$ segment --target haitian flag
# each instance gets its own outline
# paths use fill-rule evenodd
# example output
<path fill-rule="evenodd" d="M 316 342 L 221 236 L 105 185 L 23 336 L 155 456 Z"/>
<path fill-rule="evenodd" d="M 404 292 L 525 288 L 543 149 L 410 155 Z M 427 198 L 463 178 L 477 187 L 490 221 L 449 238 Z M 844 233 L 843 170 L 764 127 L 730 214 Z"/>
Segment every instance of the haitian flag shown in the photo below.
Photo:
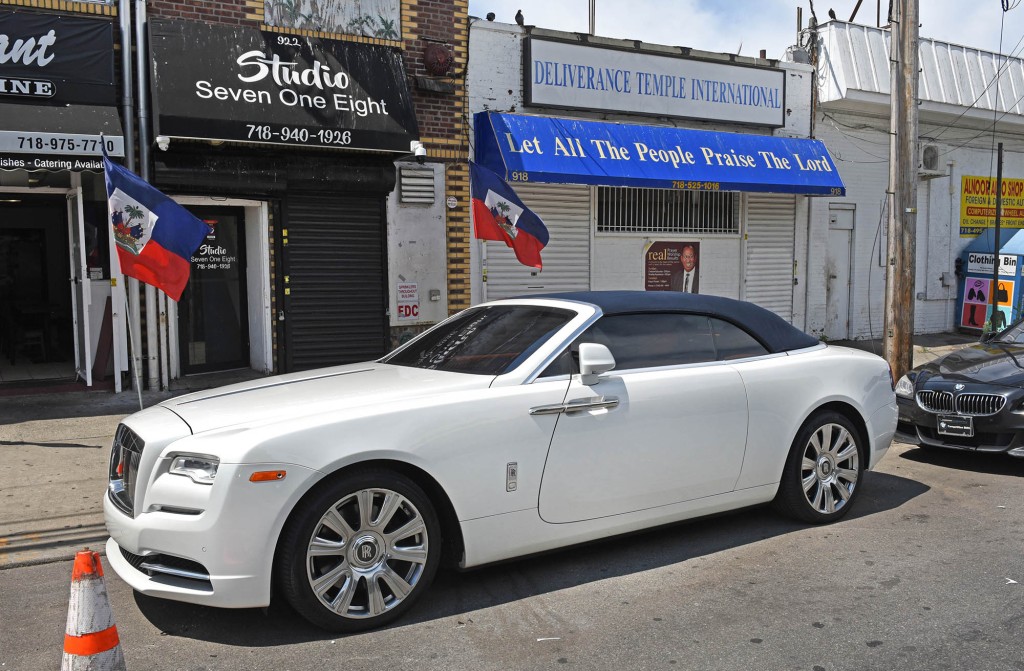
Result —
<path fill-rule="evenodd" d="M 181 206 L 128 170 L 110 161 L 104 150 L 103 157 L 109 214 L 122 273 L 159 288 L 175 301 L 179 301 L 189 278 L 191 256 L 212 229 Z"/>
<path fill-rule="evenodd" d="M 494 172 L 470 161 L 471 193 L 474 224 L 474 236 L 478 239 L 500 241 L 513 249 L 519 262 L 526 266 L 542 269 L 540 252 L 549 240 L 549 234 L 542 220 L 524 205 L 509 185 Z"/>

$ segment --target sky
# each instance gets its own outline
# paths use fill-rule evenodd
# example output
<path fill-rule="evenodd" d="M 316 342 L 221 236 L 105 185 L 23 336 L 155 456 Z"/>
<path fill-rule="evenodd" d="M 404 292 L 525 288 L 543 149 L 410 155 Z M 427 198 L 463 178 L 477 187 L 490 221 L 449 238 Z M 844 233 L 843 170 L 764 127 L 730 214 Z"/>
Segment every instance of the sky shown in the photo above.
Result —
<path fill-rule="evenodd" d="M 595 33 L 600 36 L 635 40 L 671 46 L 685 46 L 706 51 L 735 53 L 755 58 L 763 48 L 768 58 L 781 59 L 787 47 L 796 42 L 797 8 L 802 7 L 805 28 L 811 13 L 809 0 L 596 0 Z M 1018 56 L 1024 53 L 1024 18 L 1024 1 L 1009 0 L 1011 5 L 1021 4 L 1003 15 L 1001 0 L 919 0 L 920 36 L 995 52 L 999 52 L 1001 23 L 1004 54 L 1016 48 Z M 493 11 L 497 21 L 513 23 L 516 11 L 521 8 L 527 25 L 572 32 L 588 32 L 588 0 L 469 0 L 469 14 L 481 18 Z M 833 8 L 841 21 L 849 19 L 858 0 L 817 0 L 813 6 L 820 24 L 828 20 L 828 10 Z M 875 26 L 877 0 L 864 0 L 854 22 Z M 889 0 L 881 0 L 883 24 Z"/>

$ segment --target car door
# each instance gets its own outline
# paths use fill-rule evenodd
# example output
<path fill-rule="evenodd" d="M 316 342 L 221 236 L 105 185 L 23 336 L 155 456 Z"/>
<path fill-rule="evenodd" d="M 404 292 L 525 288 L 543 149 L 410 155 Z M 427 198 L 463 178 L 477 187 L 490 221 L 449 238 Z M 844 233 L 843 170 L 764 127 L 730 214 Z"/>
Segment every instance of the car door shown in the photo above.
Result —
<path fill-rule="evenodd" d="M 559 413 L 543 475 L 539 505 L 540 517 L 549 523 L 568 523 L 648 509 L 731 491 L 738 477 L 746 445 L 747 405 L 742 379 L 732 366 L 719 360 L 708 316 L 668 313 L 605 316 L 576 341 L 605 343 L 616 359 L 616 367 L 591 386 L 583 384 L 579 375 L 572 376 L 564 404 L 567 410 Z"/>

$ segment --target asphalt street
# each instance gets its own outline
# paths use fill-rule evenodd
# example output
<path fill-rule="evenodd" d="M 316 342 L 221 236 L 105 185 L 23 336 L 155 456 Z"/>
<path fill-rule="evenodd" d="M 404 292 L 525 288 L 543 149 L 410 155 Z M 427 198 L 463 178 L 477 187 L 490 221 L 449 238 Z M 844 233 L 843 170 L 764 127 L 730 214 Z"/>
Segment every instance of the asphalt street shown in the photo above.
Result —
<path fill-rule="evenodd" d="M 999 456 L 927 451 L 896 443 L 876 471 L 867 475 L 855 511 L 836 525 L 815 527 L 794 523 L 762 507 L 464 573 L 442 572 L 429 593 L 405 619 L 385 629 L 341 638 L 311 627 L 278 602 L 267 609 L 226 611 L 138 596 L 109 570 L 105 580 L 128 669 L 498 669 L 805 669 L 812 671 L 848 669 L 1024 669 L 1024 461 Z M 133 396 L 96 396 L 89 408 L 56 398 L 0 399 L 0 451 L 4 473 L 0 533 L 0 671 L 58 668 L 62 651 L 73 551 L 85 546 L 101 549 L 105 537 L 100 512 L 110 440 L 118 420 L 138 406 Z M 942 354 L 935 348 L 917 354 L 923 357 Z"/>
<path fill-rule="evenodd" d="M 841 669 L 1024 669 L 1020 644 L 1024 631 L 1024 462 L 962 453 L 933 453 L 896 444 L 877 471 L 865 477 L 863 494 L 851 516 L 832 526 L 810 527 L 779 518 L 768 509 L 746 511 L 466 573 L 442 573 L 430 592 L 405 620 L 390 628 L 342 638 L 311 628 L 281 604 L 262 610 L 225 611 L 141 597 L 108 571 L 106 581 L 128 669 L 486 669 L 806 669 L 810 671 Z M 69 593 L 70 561 L 0 569 L 0 669 L 16 671 L 56 668 L 60 660 Z"/>

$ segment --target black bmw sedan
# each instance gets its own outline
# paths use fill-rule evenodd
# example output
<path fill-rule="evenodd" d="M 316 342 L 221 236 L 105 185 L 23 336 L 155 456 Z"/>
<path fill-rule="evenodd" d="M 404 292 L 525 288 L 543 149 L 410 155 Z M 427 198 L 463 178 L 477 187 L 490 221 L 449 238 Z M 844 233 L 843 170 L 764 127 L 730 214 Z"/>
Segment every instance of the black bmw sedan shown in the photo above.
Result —
<path fill-rule="evenodd" d="M 975 451 L 1006 453 L 1015 457 L 1024 457 L 1024 321 L 1019 321 L 999 333 L 983 337 L 981 341 L 915 368 L 899 380 L 895 387 L 900 415 L 895 440 L 920 446 Z"/>

